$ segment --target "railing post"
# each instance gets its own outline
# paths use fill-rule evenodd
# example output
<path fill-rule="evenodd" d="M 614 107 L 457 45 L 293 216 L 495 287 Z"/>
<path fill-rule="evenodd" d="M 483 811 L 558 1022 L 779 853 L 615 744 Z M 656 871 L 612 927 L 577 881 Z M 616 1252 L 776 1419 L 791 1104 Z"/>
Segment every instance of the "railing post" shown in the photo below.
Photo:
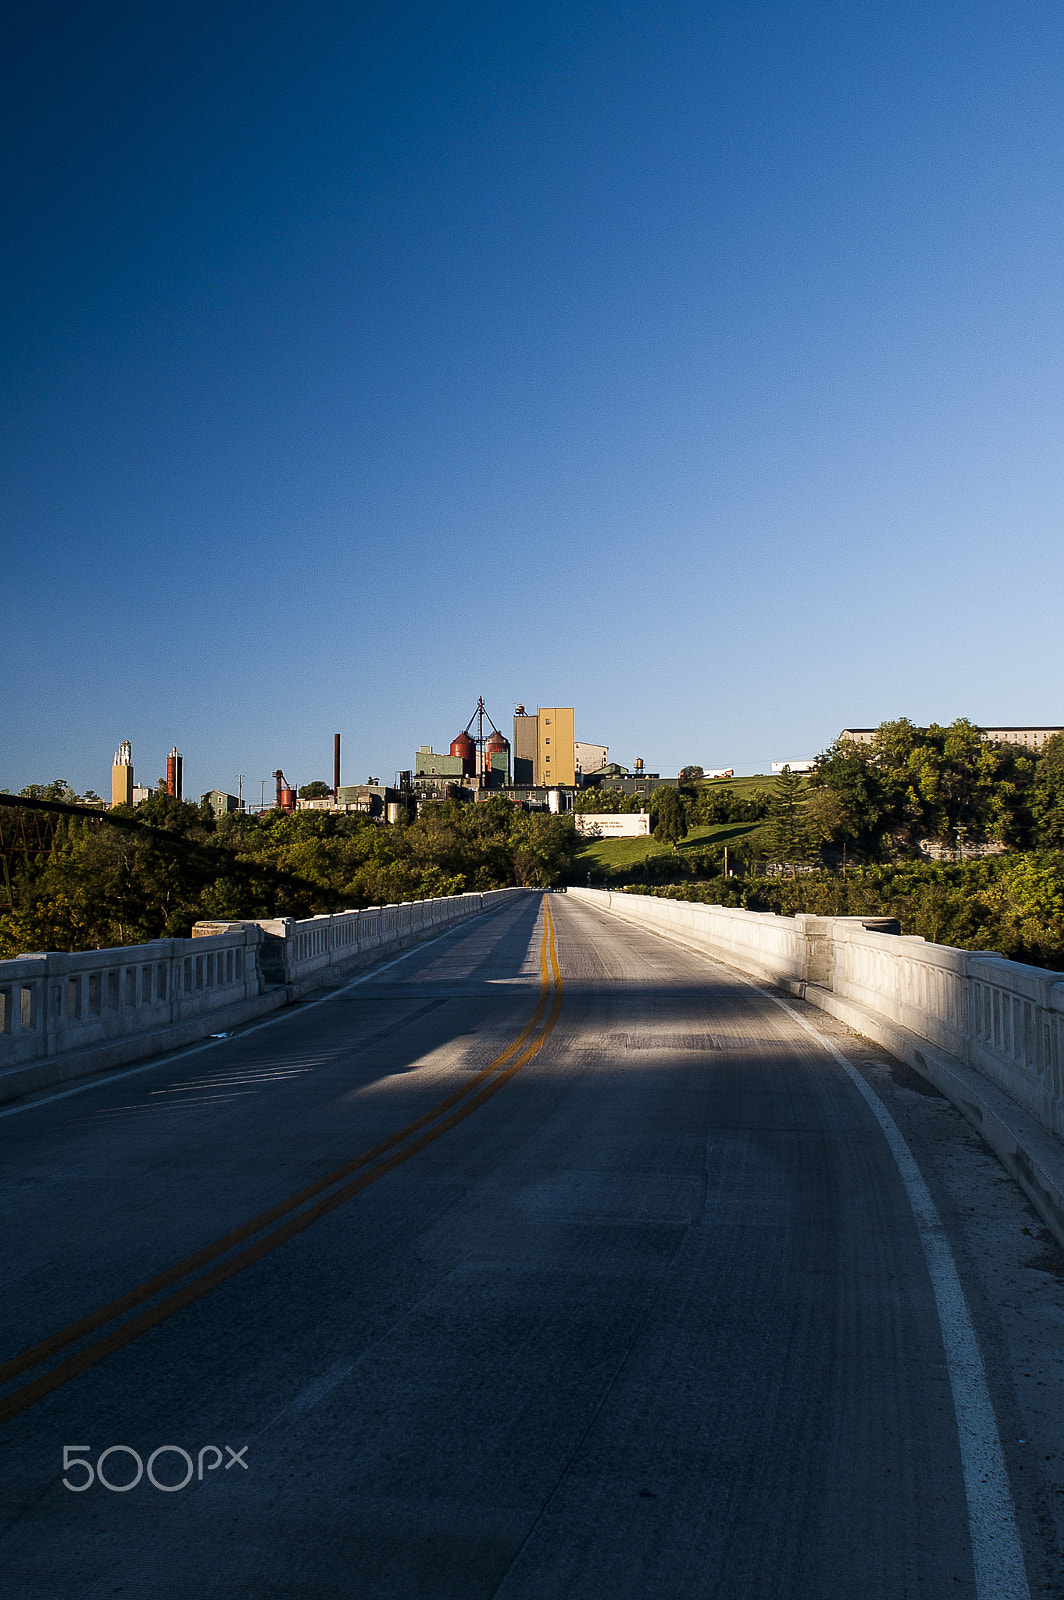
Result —
<path fill-rule="evenodd" d="M 813 984 L 828 990 L 833 989 L 835 965 L 835 943 L 833 919 L 804 914 L 799 914 L 793 918 L 798 939 L 798 969 L 794 975 L 798 981 Z"/>

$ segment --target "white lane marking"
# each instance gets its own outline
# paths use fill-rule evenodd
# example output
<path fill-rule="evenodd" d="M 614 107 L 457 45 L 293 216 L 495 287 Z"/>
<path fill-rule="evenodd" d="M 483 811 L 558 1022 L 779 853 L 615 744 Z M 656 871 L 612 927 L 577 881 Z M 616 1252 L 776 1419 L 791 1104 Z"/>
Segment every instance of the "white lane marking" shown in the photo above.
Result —
<path fill-rule="evenodd" d="M 288 1073 L 272 1072 L 268 1075 L 251 1074 L 247 1075 L 220 1074 L 216 1077 L 210 1076 L 192 1081 L 184 1082 L 161 1089 L 149 1092 L 151 1097 L 180 1093 L 186 1093 L 203 1089 L 229 1087 L 239 1085 L 267 1085 L 284 1082 L 305 1075 L 311 1068 L 301 1068 Z"/>
<path fill-rule="evenodd" d="M 212 1048 L 224 1040 L 218 1038 L 208 1040 L 162 1060 L 158 1057 L 142 1065 L 119 1072 L 88 1075 L 85 1081 L 70 1088 L 25 1104 L 17 1105 L 0 1110 L 0 1118 L 33 1110 L 57 1100 L 95 1088 L 107 1086 L 121 1079 L 173 1063 Z M 414 954 L 424 950 L 458 929 L 451 928 L 403 953 L 392 960 L 351 981 L 317 1000 L 300 1007 L 299 1016 L 375 977 Z M 290 1019 L 296 1014 L 290 1007 L 281 1007 L 276 1014 L 242 1031 L 227 1035 L 224 1042 L 234 1038 L 241 1040 L 284 1019 Z"/>
<path fill-rule="evenodd" d="M 669 940 L 708 965 L 719 968 L 784 1011 L 841 1065 L 880 1125 L 900 1175 L 915 1219 L 934 1293 L 955 1412 L 968 1511 L 969 1530 L 978 1600 L 1031 1600 L 1005 1460 L 978 1341 L 945 1230 L 916 1161 L 886 1105 L 837 1047 L 790 1004 L 733 968 L 675 940 Z"/>
<path fill-rule="evenodd" d="M 256 1091 L 249 1089 L 228 1093 L 200 1095 L 196 1098 L 158 1104 L 149 1102 L 137 1102 L 115 1107 L 106 1107 L 90 1114 L 97 1119 L 129 1112 L 135 1112 L 156 1115 L 171 1111 L 186 1109 L 190 1106 L 198 1104 L 213 1104 L 251 1095 Z"/>
<path fill-rule="evenodd" d="M 270 1429 L 280 1424 L 294 1421 L 315 1406 L 350 1374 L 354 1368 L 355 1362 L 337 1362 L 264 1424 L 254 1438 L 259 1438 Z"/>
<path fill-rule="evenodd" d="M 968 1526 L 979 1600 L 1031 1600 L 1006 1462 L 979 1343 L 939 1211 L 899 1127 L 874 1089 L 835 1045 L 788 1003 L 746 978 L 748 986 L 780 1008 L 836 1060 L 881 1127 L 912 1208 L 933 1289 L 954 1408 L 968 1511 Z"/>
<path fill-rule="evenodd" d="M 1007 1470 L 980 1349 L 946 1233 L 930 1193 L 915 1160 L 890 1111 L 872 1087 L 834 1044 L 788 1003 L 755 985 L 751 985 L 787 1013 L 841 1065 L 880 1125 L 898 1169 L 917 1224 L 933 1288 L 951 1386 L 961 1455 L 978 1600 L 1031 1600 Z"/>

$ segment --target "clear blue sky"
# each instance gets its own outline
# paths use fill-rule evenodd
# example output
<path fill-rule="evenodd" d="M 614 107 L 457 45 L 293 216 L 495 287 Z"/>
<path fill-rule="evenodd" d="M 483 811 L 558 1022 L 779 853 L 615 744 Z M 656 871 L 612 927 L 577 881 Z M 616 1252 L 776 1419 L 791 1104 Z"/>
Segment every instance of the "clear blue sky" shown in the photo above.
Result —
<path fill-rule="evenodd" d="M 482 695 L 506 732 L 515 702 L 576 705 L 577 735 L 666 773 L 689 761 L 752 771 L 824 748 L 843 725 L 893 718 L 1060 723 L 1064 473 L 1064 13 L 1058 3 L 885 1 L 437 3 L 55 3 L 8 8 L 3 45 L 2 619 L 6 670 L 0 787 L 61 777 L 106 792 L 113 749 L 130 737 L 139 780 L 155 781 L 174 742 L 185 754 L 186 793 L 257 782 L 279 764 L 297 783 L 331 775 L 332 733 L 343 733 L 346 782 L 408 766 L 418 742 L 446 746 Z"/>

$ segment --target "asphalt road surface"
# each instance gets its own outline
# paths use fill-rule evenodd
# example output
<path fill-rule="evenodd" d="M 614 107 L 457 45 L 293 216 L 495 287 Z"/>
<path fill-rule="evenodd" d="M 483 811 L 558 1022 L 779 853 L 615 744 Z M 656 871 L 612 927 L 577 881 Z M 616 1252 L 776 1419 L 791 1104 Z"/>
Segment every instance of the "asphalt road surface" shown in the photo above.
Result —
<path fill-rule="evenodd" d="M 530 895 L 235 1036 L 17 1108 L 0 1118 L 4 1165 L 2 1593 L 11 1600 L 307 1597 L 311 1600 L 763 1600 L 998 1599 L 1028 1592 L 1008 1567 L 1009 1539 L 1021 1544 L 1033 1593 L 1054 1593 L 1054 1525 L 1027 1444 L 1015 1342 L 969 1271 L 972 1250 L 920 1122 L 921 1095 L 893 1088 L 908 1143 L 944 1221 L 922 1223 L 873 1105 L 857 1085 L 876 1076 L 866 1060 L 849 1071 L 791 1010 L 726 969 L 560 895 Z M 994 1409 L 959 1419 L 947 1318 L 930 1269 L 957 1259 Z"/>

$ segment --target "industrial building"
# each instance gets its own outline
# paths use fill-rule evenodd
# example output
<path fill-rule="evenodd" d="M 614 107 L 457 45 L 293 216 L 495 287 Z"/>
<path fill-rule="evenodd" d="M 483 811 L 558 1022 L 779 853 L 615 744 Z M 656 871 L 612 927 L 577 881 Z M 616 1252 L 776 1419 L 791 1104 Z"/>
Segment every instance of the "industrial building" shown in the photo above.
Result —
<path fill-rule="evenodd" d="M 573 707 L 540 707 L 533 716 L 522 706 L 516 707 L 512 747 L 491 719 L 481 698 L 467 725 L 452 742 L 447 755 L 428 745 L 418 747 L 411 783 L 417 798 L 470 798 L 489 792 L 503 792 L 516 803 L 547 806 L 551 792 L 567 793 L 580 785 L 586 775 L 604 769 L 608 748 L 604 745 L 577 742 L 574 735 L 575 715 Z M 571 801 L 558 801 L 554 809 L 569 809 Z"/>
<path fill-rule="evenodd" d="M 511 780 L 510 744 L 491 719 L 481 696 L 477 706 L 465 727 L 452 742 L 448 753 L 436 752 L 431 745 L 418 746 L 410 779 L 410 785 L 416 800 L 470 798 L 479 792 L 507 790 Z M 491 731 L 485 734 L 485 721 Z"/>
<path fill-rule="evenodd" d="M 600 771 L 607 763 L 608 747 L 575 740 L 574 753 L 574 765 L 578 777 Z"/>
<path fill-rule="evenodd" d="M 626 767 L 613 763 L 607 764 L 598 772 L 585 778 L 584 787 L 592 787 L 604 793 L 616 793 L 628 796 L 649 796 L 658 787 L 678 787 L 678 778 L 662 778 L 659 774 L 646 771 L 642 759 L 637 757 L 634 771 L 630 772 Z"/>
<path fill-rule="evenodd" d="M 554 812 L 571 811 L 576 790 L 589 786 L 642 797 L 663 784 L 675 787 L 677 780 L 644 771 L 642 759 L 637 760 L 635 771 L 607 762 L 608 745 L 575 740 L 575 711 L 573 707 L 539 707 L 533 715 L 518 704 L 514 717 L 512 746 L 493 723 L 481 697 L 470 720 L 444 753 L 425 743 L 416 750 L 410 784 L 414 800 L 483 800 L 493 793 L 504 795 L 511 803 Z"/>
<path fill-rule="evenodd" d="M 575 716 L 573 707 L 539 708 L 534 716 L 525 712 L 524 706 L 518 706 L 515 713 L 513 750 L 514 760 L 513 782 L 517 786 L 573 787 L 576 783 L 576 765 Z"/>
<path fill-rule="evenodd" d="M 990 743 L 1019 745 L 1031 750 L 1039 750 L 1051 737 L 1064 732 L 1063 726 L 1005 726 L 1001 727 L 988 727 L 981 729 L 982 738 Z M 863 745 L 869 745 L 873 743 L 878 728 L 844 728 L 839 736 L 839 742 L 848 741 Z"/>
<path fill-rule="evenodd" d="M 575 713 L 573 707 L 541 707 L 530 716 L 521 705 L 515 709 L 513 746 L 492 720 L 481 696 L 471 717 L 444 752 L 427 743 L 418 747 L 411 770 L 398 773 L 394 787 L 371 780 L 364 784 L 340 785 L 340 735 L 334 735 L 333 790 L 320 798 L 300 800 L 281 769 L 274 770 L 275 808 L 287 813 L 306 810 L 367 815 L 393 821 L 424 801 L 485 800 L 494 794 L 532 810 L 571 812 L 576 790 L 587 784 L 642 797 L 663 782 L 675 785 L 676 780 L 645 772 L 639 759 L 635 772 L 607 762 L 608 746 L 575 740 Z M 112 804 L 134 804 L 152 792 L 135 786 L 130 743 L 123 740 L 112 767 Z M 217 789 L 208 791 L 199 798 L 218 818 L 246 809 L 242 798 Z M 183 757 L 175 745 L 167 757 L 165 791 L 177 799 L 183 798 Z"/>
<path fill-rule="evenodd" d="M 216 790 L 211 790 L 200 796 L 200 804 L 208 804 L 216 818 L 243 810 L 243 803 L 239 798 L 228 793 Z"/>
<path fill-rule="evenodd" d="M 133 805 L 134 781 L 134 770 L 132 761 L 130 741 L 124 740 L 113 757 L 111 789 L 112 793 L 111 806 Z"/>
<path fill-rule="evenodd" d="M 373 791 L 366 786 L 345 786 L 349 789 L 366 791 L 355 800 L 337 801 L 331 795 L 317 798 L 297 798 L 296 805 L 296 812 L 314 811 L 332 814 L 373 813 Z M 384 794 L 391 794 L 391 790 L 384 790 Z"/>
<path fill-rule="evenodd" d="M 431 746 L 420 746 L 416 754 L 414 773 L 415 777 L 428 776 L 460 780 L 466 775 L 466 763 L 462 754 L 435 752 Z M 459 745 L 460 741 L 456 740 L 452 749 Z"/>
<path fill-rule="evenodd" d="M 390 785 L 368 784 L 341 786 L 338 791 L 338 804 L 345 809 L 349 809 L 373 816 L 385 816 L 389 802 L 395 802 L 398 792 Z"/>
<path fill-rule="evenodd" d="M 123 740 L 113 759 L 111 791 L 111 806 L 123 805 L 134 806 L 147 800 L 152 792 L 149 788 L 135 783 L 130 740 Z M 165 791 L 178 799 L 183 798 L 183 758 L 175 746 L 167 757 L 166 781 L 159 780 Z"/>
<path fill-rule="evenodd" d="M 460 739 L 456 739 L 451 746 L 451 753 L 435 752 L 431 746 L 421 746 L 416 753 L 412 779 L 412 784 L 416 798 L 440 800 L 458 797 L 458 791 L 463 789 L 467 780 L 467 757 Z"/>
<path fill-rule="evenodd" d="M 114 755 L 112 769 L 111 806 L 124 805 L 136 806 L 147 800 L 152 792 L 148 787 L 136 784 L 134 774 L 130 741 L 124 740 Z"/>

